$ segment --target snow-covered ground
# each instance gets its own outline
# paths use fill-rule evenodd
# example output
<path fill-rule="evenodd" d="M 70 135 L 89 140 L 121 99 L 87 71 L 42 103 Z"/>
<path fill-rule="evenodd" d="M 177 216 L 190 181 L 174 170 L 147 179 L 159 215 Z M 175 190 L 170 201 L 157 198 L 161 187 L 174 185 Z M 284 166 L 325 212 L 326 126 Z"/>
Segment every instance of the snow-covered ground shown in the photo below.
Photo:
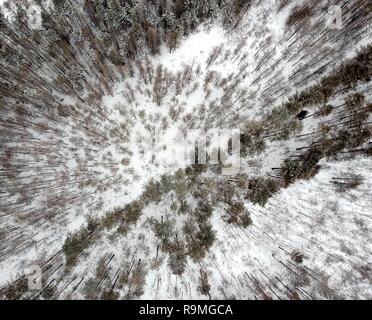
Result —
<path fill-rule="evenodd" d="M 103 232 L 100 238 L 80 256 L 76 265 L 66 272 L 61 249 L 68 235 L 86 224 L 87 217 L 101 217 L 115 208 L 124 206 L 139 197 L 149 180 L 172 174 L 180 167 L 167 158 L 172 147 L 181 147 L 179 133 L 194 128 L 240 128 L 243 132 L 245 120 L 260 120 L 295 93 L 317 82 L 321 76 L 328 74 L 345 59 L 353 57 L 362 46 L 372 42 L 371 20 L 363 27 L 367 32 L 356 38 L 339 30 L 329 31 L 322 21 L 326 12 L 321 10 L 306 25 L 290 29 L 284 26 L 290 11 L 299 1 L 295 1 L 277 13 L 277 1 L 267 0 L 251 8 L 237 29 L 228 32 L 218 24 L 203 24 L 171 53 L 164 45 L 157 55 L 143 57 L 137 61 L 155 78 L 142 77 L 139 65 L 133 63 L 134 75 L 116 83 L 111 94 L 104 97 L 101 104 L 104 111 L 101 118 L 87 117 L 77 112 L 78 123 L 66 118 L 42 131 L 26 125 L 28 137 L 38 140 L 11 141 L 5 145 L 12 154 L 11 163 L 27 163 L 26 169 L 18 176 L 36 189 L 18 188 L 9 182 L 0 182 L 4 195 L 1 199 L 1 229 L 11 247 L 1 247 L 0 286 L 4 286 L 24 273 L 30 265 L 44 264 L 46 257 L 53 266 L 48 272 L 48 281 L 55 279 L 59 298 L 84 298 L 82 289 L 89 278 L 94 276 L 98 262 L 102 257 L 108 262 L 104 281 L 112 284 L 126 265 L 144 264 L 143 299 L 205 299 L 198 289 L 200 269 L 208 274 L 211 298 L 261 299 L 372 298 L 371 273 L 371 203 L 372 163 L 370 158 L 358 156 L 352 158 L 322 159 L 320 172 L 310 180 L 297 182 L 275 194 L 264 207 L 243 201 L 254 223 L 246 229 L 225 223 L 222 208 L 214 209 L 211 221 L 217 239 L 204 259 L 197 263 L 188 259 L 186 270 L 181 276 L 172 274 L 167 264 L 168 254 L 158 250 L 158 241 L 149 222 L 150 218 L 167 217 L 175 228 L 180 228 L 184 221 L 170 209 L 171 197 L 168 193 L 159 203 L 146 206 L 139 220 L 126 235 L 116 235 L 112 230 Z M 313 136 L 298 137 L 315 132 L 323 120 L 336 125 L 340 118 L 332 114 L 323 118 L 311 116 L 304 120 L 302 130 L 285 141 L 266 140 L 266 149 L 260 154 L 241 158 L 241 171 L 250 177 L 267 176 L 291 155 L 298 153 L 296 148 L 307 147 L 313 140 Z M 364 182 L 355 189 L 339 195 L 331 181 L 342 172 L 360 174 Z M 161 80 L 165 92 L 159 104 L 153 97 L 158 67 L 162 67 Z M 371 102 L 370 83 L 361 83 L 353 92 L 364 92 L 367 102 Z M 337 92 L 328 102 L 335 106 L 342 105 L 347 94 Z M 154 149 L 153 139 L 155 132 L 163 132 L 157 143 L 156 162 L 152 157 Z M 302 264 L 295 263 L 293 255 L 297 250 L 304 256 Z M 45 148 L 44 157 L 32 155 L 32 148 Z M 75 98 L 65 96 L 63 102 L 65 106 L 77 103 Z M 95 127 L 96 135 L 82 129 L 82 125 Z M 121 293 L 123 298 L 131 289 L 125 286 Z M 43 165 L 52 163 L 53 170 L 43 169 Z M 321 106 L 311 106 L 310 116 Z M 31 154 L 15 153 L 23 148 Z M 40 110 L 40 120 L 47 119 Z M 328 41 L 318 42 L 326 35 Z"/>

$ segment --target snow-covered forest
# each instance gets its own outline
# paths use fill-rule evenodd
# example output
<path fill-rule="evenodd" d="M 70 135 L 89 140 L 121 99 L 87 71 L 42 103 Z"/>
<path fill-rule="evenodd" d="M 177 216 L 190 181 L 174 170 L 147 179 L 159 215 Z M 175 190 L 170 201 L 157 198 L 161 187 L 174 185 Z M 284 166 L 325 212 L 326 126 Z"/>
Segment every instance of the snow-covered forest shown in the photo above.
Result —
<path fill-rule="evenodd" d="M 1 0 L 0 24 L 0 299 L 280 299 L 301 300 L 324 299 L 372 299 L 372 192 L 371 128 L 372 96 L 372 2 L 368 0 Z M 216 128 L 239 130 L 240 171 L 233 175 L 220 174 L 227 166 L 223 160 L 231 151 L 231 138 L 226 152 L 218 149 L 218 164 L 209 163 L 212 148 L 208 149 L 204 164 L 200 148 L 193 148 L 196 164 L 184 163 L 171 155 L 188 132 L 200 132 L 199 137 Z M 30 289 L 30 276 L 36 286 Z"/>

